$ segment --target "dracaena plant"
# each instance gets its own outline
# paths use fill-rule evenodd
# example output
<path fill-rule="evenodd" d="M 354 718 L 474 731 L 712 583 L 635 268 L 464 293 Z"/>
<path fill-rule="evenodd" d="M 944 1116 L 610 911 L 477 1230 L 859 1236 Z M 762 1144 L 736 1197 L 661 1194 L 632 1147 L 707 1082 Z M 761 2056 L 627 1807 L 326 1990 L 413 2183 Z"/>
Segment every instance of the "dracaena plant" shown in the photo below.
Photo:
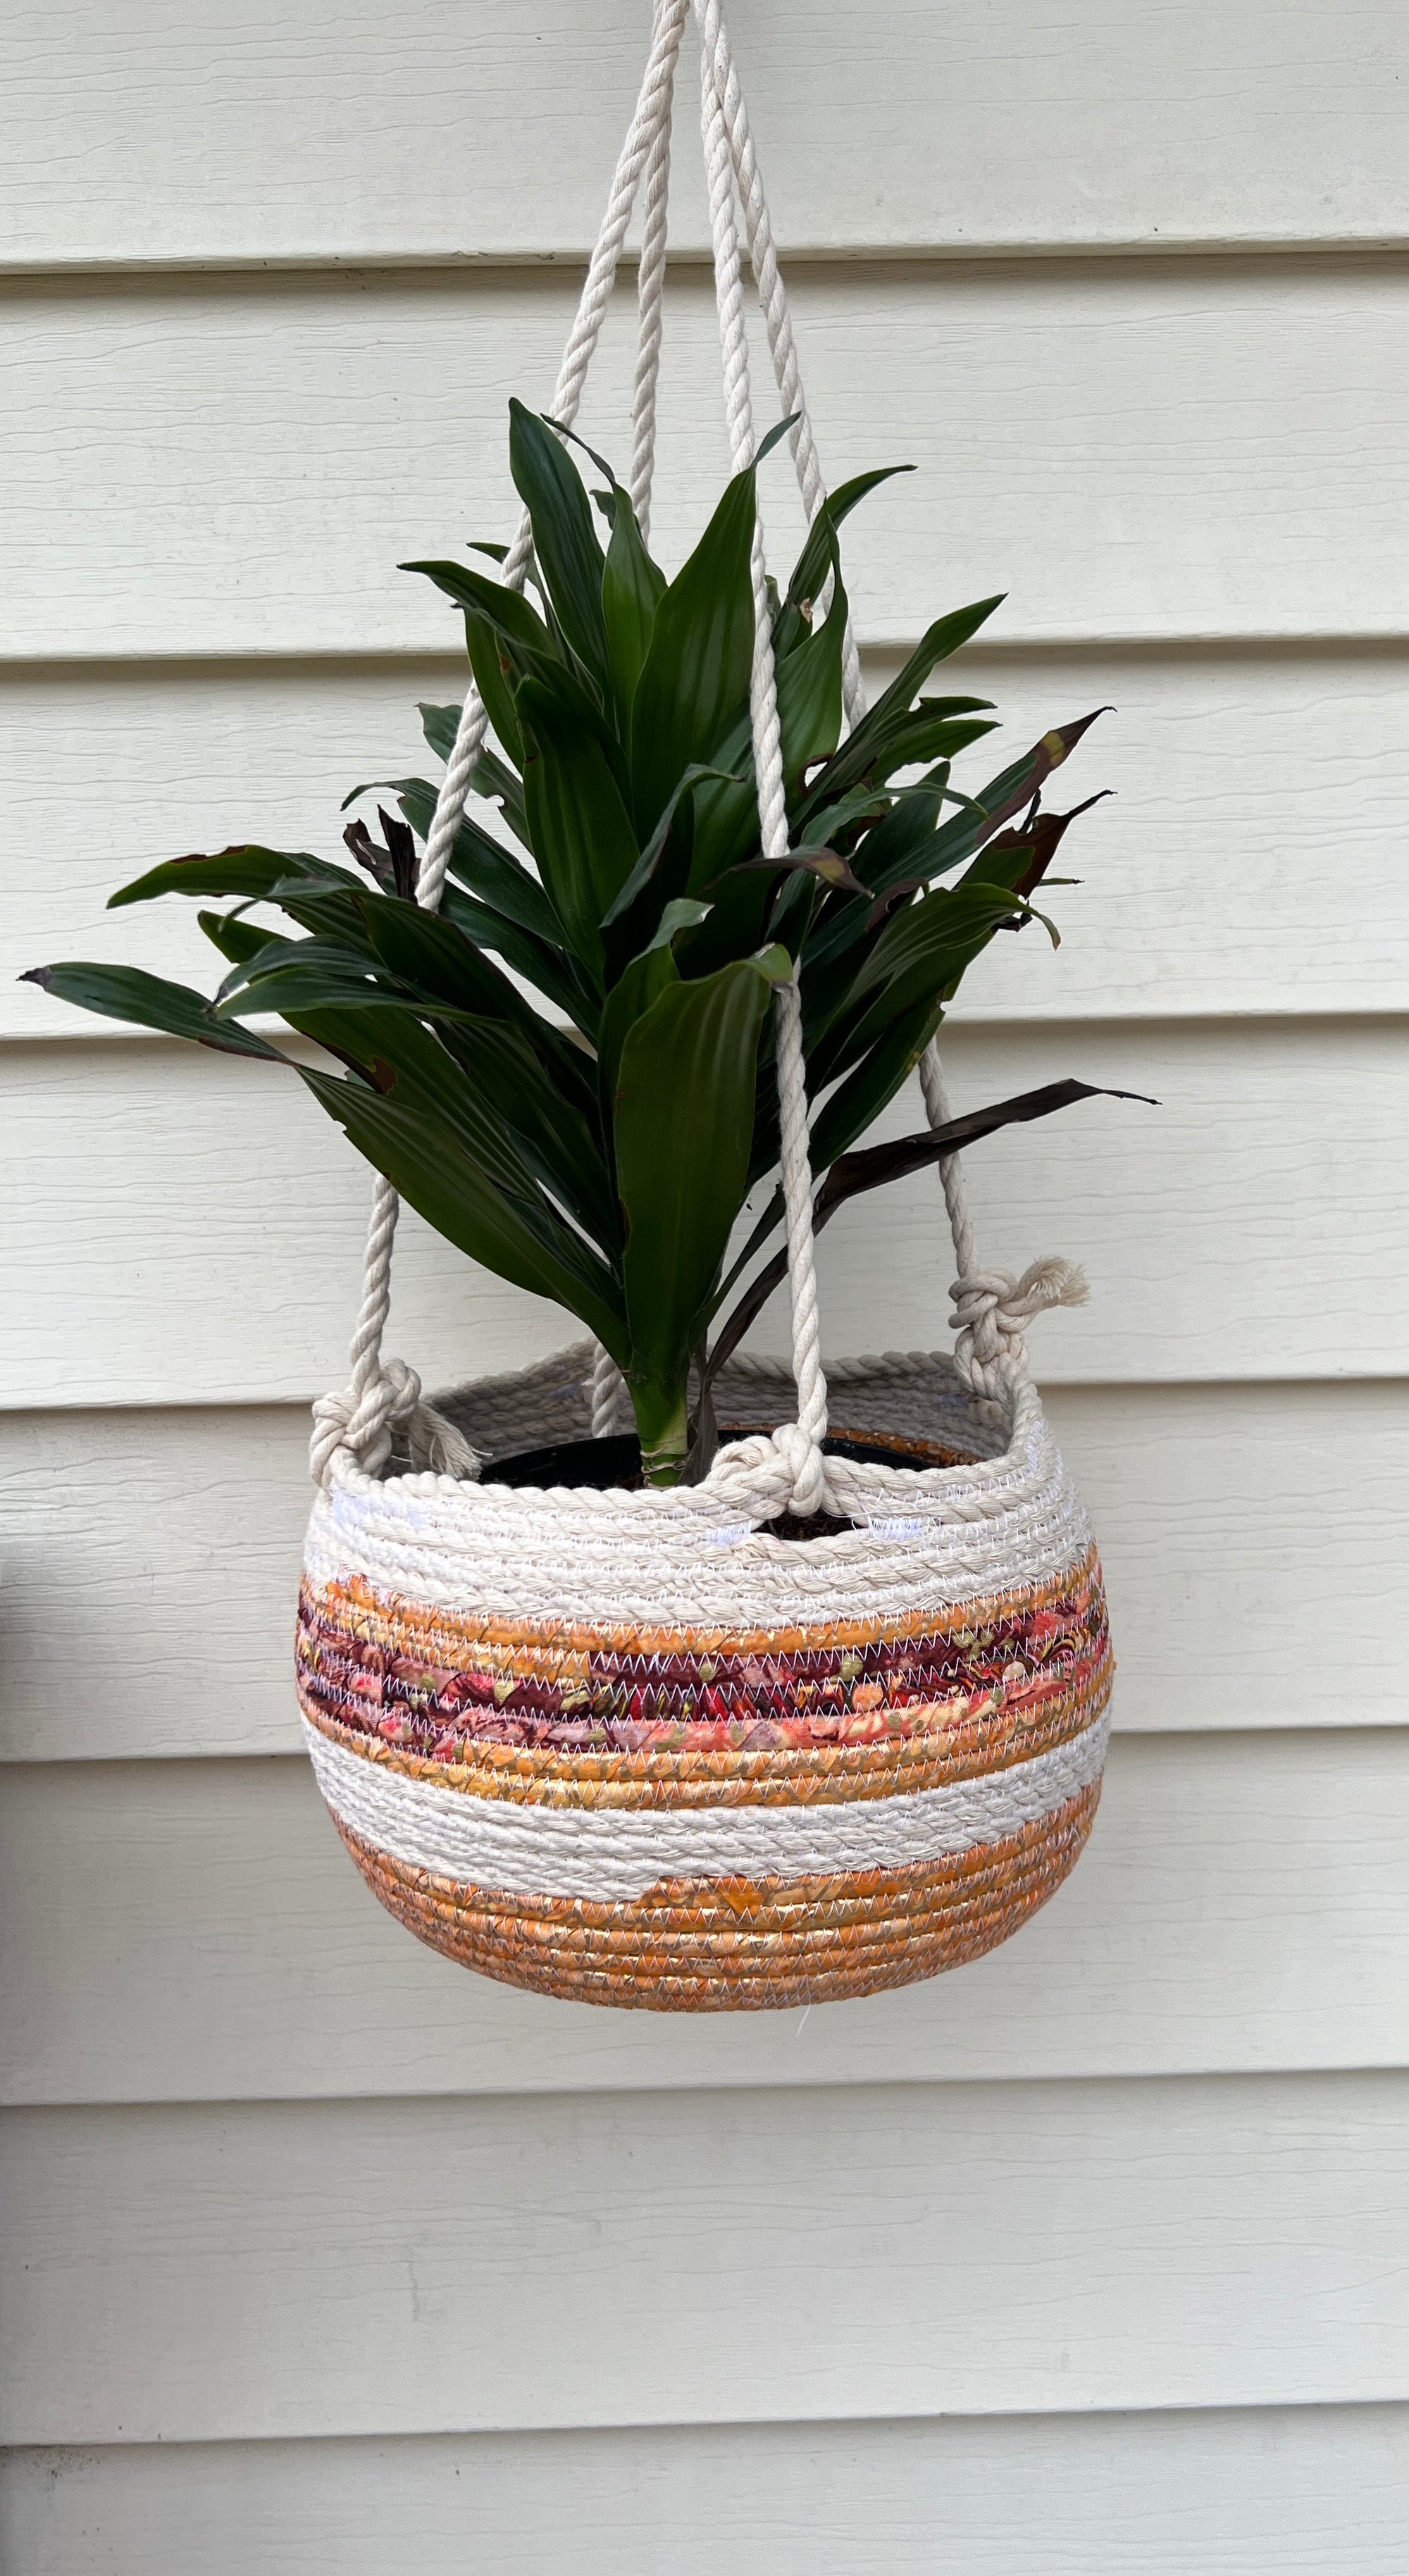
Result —
<path fill-rule="evenodd" d="M 842 685 L 847 606 L 837 531 L 888 468 L 845 484 L 815 520 L 784 595 L 770 591 L 791 853 L 783 863 L 761 857 L 749 720 L 755 468 L 736 475 L 674 581 L 651 560 L 628 496 L 602 461 L 514 402 L 509 462 L 532 523 L 534 601 L 471 563 L 415 564 L 463 613 L 470 668 L 492 724 L 435 915 L 415 902 L 419 850 L 437 798 L 431 779 L 382 781 L 398 807 L 343 833 L 352 865 L 250 845 L 159 864 L 111 898 L 119 906 L 173 892 L 225 903 L 198 918 L 230 969 L 213 998 L 133 969 L 67 962 L 33 978 L 80 1006 L 260 1061 L 287 1062 L 360 1151 L 438 1231 L 483 1266 L 580 1317 L 624 1371 L 652 1482 L 702 1473 L 714 1439 L 708 1384 L 784 1271 L 777 1190 L 731 1261 L 741 1210 L 778 1163 L 772 989 L 797 972 L 806 1050 L 819 1226 L 846 1200 L 1015 1119 L 1045 1114 L 1088 1087 L 1056 1084 L 928 1134 L 858 1152 L 860 1139 L 917 1064 L 966 968 L 1000 929 L 1020 927 L 1069 820 L 1041 809 L 1042 786 L 1093 718 L 1056 728 L 977 789 L 955 784 L 951 764 L 994 727 L 987 700 L 922 694 L 935 668 L 968 641 L 1000 602 L 991 598 L 939 618 L 862 721 L 842 737 Z M 421 708 L 429 750 L 449 758 L 461 708 Z M 294 1060 L 249 1021 L 272 1014 L 318 1049 Z M 577 453 L 602 477 L 589 493 Z"/>

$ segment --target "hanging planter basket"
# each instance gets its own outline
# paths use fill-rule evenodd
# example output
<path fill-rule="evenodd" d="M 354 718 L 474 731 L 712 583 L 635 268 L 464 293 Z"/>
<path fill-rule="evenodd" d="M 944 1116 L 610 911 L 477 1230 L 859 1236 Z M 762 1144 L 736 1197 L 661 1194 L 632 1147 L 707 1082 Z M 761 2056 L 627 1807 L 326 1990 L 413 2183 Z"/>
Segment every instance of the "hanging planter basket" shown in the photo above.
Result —
<path fill-rule="evenodd" d="M 895 1446 L 895 1468 L 830 1461 L 831 1500 L 866 1516 L 843 1535 L 791 1542 L 760 1526 L 728 1472 L 693 1492 L 521 1491 L 424 1473 L 379 1479 L 345 1463 L 318 1501 L 309 1533 L 300 1632 L 300 1701 L 319 1786 L 368 1885 L 411 1931 L 482 1973 L 580 2000 L 694 2010 L 784 2005 L 876 1992 L 972 1959 L 1007 1936 L 1068 1874 L 1089 1831 L 1099 1794 L 1111 1669 L 1100 1577 L 1087 1523 L 1026 1378 L 993 1403 L 971 1398 L 950 1360 L 918 1356 L 856 1364 L 836 1400 L 847 1437 Z M 587 1430 L 586 1346 L 528 1377 L 467 1389 L 455 1413 L 477 1446 L 560 1440 Z M 783 1406 L 792 1389 L 784 1369 L 721 1388 L 726 1407 Z"/>
<path fill-rule="evenodd" d="M 976 1270 L 957 1157 L 941 1167 L 958 1264 L 955 1351 L 821 1365 L 797 991 L 778 994 L 779 1093 L 794 1335 L 793 1365 L 734 1358 L 715 1388 L 725 1442 L 702 1484 L 668 1491 L 502 1481 L 501 1460 L 617 1431 L 621 1381 L 592 1345 L 422 1405 L 413 1372 L 381 1356 L 396 1198 L 379 1184 L 350 1389 L 320 1404 L 299 1629 L 298 1686 L 309 1755 L 341 1836 L 374 1893 L 419 1938 L 483 1974 L 565 1998 L 659 2009 L 745 2009 L 860 1996 L 921 1979 L 992 1949 L 1053 1892 L 1081 1852 L 1099 1797 L 1112 1669 L 1099 1567 L 1088 1526 L 1028 1376 L 1023 1326 L 1072 1290 L 1064 1264 L 1038 1265 L 1020 1281 Z M 736 470 L 753 452 L 735 208 L 737 189 L 808 515 L 824 498 L 752 143 L 717 6 L 695 0 L 728 412 Z M 636 194 L 646 188 L 633 498 L 648 502 L 673 78 L 689 0 L 658 0 L 653 49 L 552 409 L 573 418 Z M 761 543 L 753 724 L 765 851 L 786 843 Z M 472 691 L 426 849 L 419 898 L 433 908 L 486 719 Z M 933 1049 L 921 1068 L 932 1125 L 948 1115 Z M 522 581 L 529 549 L 522 533 L 505 578 Z M 862 703 L 854 646 L 848 653 L 848 706 Z"/>

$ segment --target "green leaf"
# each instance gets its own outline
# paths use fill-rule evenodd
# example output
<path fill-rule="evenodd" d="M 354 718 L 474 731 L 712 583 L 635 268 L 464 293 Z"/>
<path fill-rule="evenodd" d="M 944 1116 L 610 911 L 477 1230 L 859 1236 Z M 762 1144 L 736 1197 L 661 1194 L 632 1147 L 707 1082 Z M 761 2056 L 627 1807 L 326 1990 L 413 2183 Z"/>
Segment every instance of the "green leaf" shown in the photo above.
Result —
<path fill-rule="evenodd" d="M 564 637 L 606 695 L 610 687 L 610 664 L 603 610 L 603 559 L 587 494 L 560 437 L 516 399 L 510 398 L 510 468 L 516 486 L 530 514 L 535 554 Z"/>
<path fill-rule="evenodd" d="M 857 852 L 857 868 L 874 891 L 916 872 L 943 809 L 950 765 L 942 761 L 926 779 L 900 791 L 890 809 L 864 834 Z"/>
<path fill-rule="evenodd" d="M 369 891 L 364 877 L 347 883 L 331 877 L 325 879 L 299 878 L 280 880 L 271 890 L 268 900 L 286 913 L 291 921 L 317 936 L 350 941 L 355 947 L 364 939 L 364 906 L 387 898 Z"/>
<path fill-rule="evenodd" d="M 800 413 L 794 412 L 776 422 L 757 444 L 753 460 L 754 472 L 774 451 L 795 426 L 800 417 Z"/>
<path fill-rule="evenodd" d="M 608 930 L 625 919 L 655 877 L 682 805 L 699 782 L 717 780 L 727 773 L 702 764 L 690 764 L 676 783 L 667 802 L 631 871 L 602 920 L 602 930 Z"/>
<path fill-rule="evenodd" d="M 371 944 L 316 937 L 303 940 L 270 940 L 246 963 L 240 961 L 221 987 L 218 1005 L 223 1015 L 228 1009 L 277 1011 L 286 1016 L 336 1000 L 343 1004 L 391 998 L 429 1017 L 445 1011 L 478 1019 L 490 1016 L 506 1038 L 530 1028 L 540 1053 L 553 1036 L 493 969 L 484 969 L 492 984 L 447 1000 L 444 973 L 427 986 L 383 967 Z M 566 960 L 470 900 L 455 895 L 441 917 L 477 949 L 493 950 L 571 1017 L 595 1024 L 596 1010 L 576 987 Z M 486 1006 L 497 1002 L 507 1006 L 492 1015 Z M 463 951 L 455 960 L 463 975 Z M 507 1005 L 519 1005 L 511 1020 Z"/>
<path fill-rule="evenodd" d="M 529 680 L 519 689 L 518 708 L 525 741 L 524 795 L 533 846 L 546 890 L 573 950 L 595 976 L 601 975 L 603 958 L 600 926 L 639 860 L 636 837 L 609 762 L 596 739 L 578 723 L 556 694 Z"/>
<path fill-rule="evenodd" d="M 943 1017 L 943 1003 L 926 1000 L 899 1014 L 851 1073 L 829 1095 L 812 1120 L 810 1154 L 814 1174 L 821 1174 L 869 1128 L 915 1069 Z"/>
<path fill-rule="evenodd" d="M 590 1038 L 598 1016 L 599 998 L 587 975 L 563 945 L 556 921 L 551 940 L 541 940 L 492 908 L 447 885 L 442 897 L 439 913 L 478 948 L 498 955 L 513 974 L 522 977 Z"/>
<path fill-rule="evenodd" d="M 861 785 L 835 801 L 815 807 L 797 827 L 795 838 L 798 847 L 815 847 L 835 841 L 861 821 L 878 822 L 890 809 L 891 797 L 906 797 L 920 792 L 922 781 L 913 788 L 877 791 L 868 784 Z"/>
<path fill-rule="evenodd" d="M 472 790 L 487 802 L 497 805 L 504 821 L 521 845 L 532 854 L 532 844 L 524 803 L 521 779 L 491 752 L 486 750 L 479 755 L 471 779 Z"/>
<path fill-rule="evenodd" d="M 623 1278 L 631 1341 L 630 1380 L 656 1392 L 681 1386 L 743 1193 L 752 1138 L 758 1042 L 771 991 L 767 974 L 755 962 L 743 960 L 700 982 L 669 985 L 627 1031 L 620 1057 L 614 1124 L 618 1189 L 626 1225 Z"/>
<path fill-rule="evenodd" d="M 188 856 L 161 863 L 110 896 L 107 909 L 120 908 L 171 892 L 194 897 L 231 895 L 249 901 L 269 898 L 276 884 L 295 876 L 339 881 L 350 886 L 362 883 L 349 872 L 306 853 L 277 852 L 255 845 L 236 845 L 217 854 Z"/>
<path fill-rule="evenodd" d="M 812 524 L 795 567 L 775 630 L 775 649 L 781 659 L 794 650 L 808 626 L 801 607 L 817 598 L 836 559 L 835 546 L 836 532 L 857 504 L 887 479 L 916 470 L 911 465 L 872 470 L 849 480 L 827 496 Z"/>
<path fill-rule="evenodd" d="M 325 1024 L 341 1011 L 341 1033 L 350 1040 L 347 1050 L 379 1093 L 420 1111 L 427 1123 L 452 1135 L 489 1181 L 510 1200 L 550 1254 L 563 1250 L 573 1260 L 583 1251 L 579 1238 L 564 1228 L 505 1123 L 483 1090 L 442 1043 L 441 1035 L 425 1029 L 415 1009 L 390 998 L 361 1009 L 343 1009 L 334 993 L 320 1011 Z"/>
<path fill-rule="evenodd" d="M 518 676 L 515 664 L 496 631 L 483 616 L 466 609 L 464 620 L 467 648 L 471 669 L 490 724 L 509 759 L 521 770 L 523 757 L 522 744 L 514 703 L 514 690 Z"/>
<path fill-rule="evenodd" d="M 850 736 L 814 783 L 802 812 L 809 815 L 819 803 L 859 779 L 877 791 L 901 768 L 922 762 L 951 761 L 962 750 L 994 729 L 997 720 L 980 713 L 990 702 L 968 699 L 922 700 L 915 709 L 897 713 L 869 740 L 863 751 L 852 752 L 857 736 Z"/>
<path fill-rule="evenodd" d="M 838 577 L 832 609 L 824 624 L 812 634 L 777 669 L 777 688 L 786 787 L 791 811 L 800 797 L 804 772 L 818 759 L 835 754 L 841 730 L 843 651 L 848 605 L 846 594 Z"/>
<path fill-rule="evenodd" d="M 416 1000 L 391 978 L 384 978 L 379 993 L 367 955 L 334 940 L 314 937 L 293 940 L 273 938 L 246 960 L 236 961 L 219 988 L 214 1007 L 223 1024 L 233 1016 L 258 1011 L 290 1016 L 295 1011 L 376 999 Z"/>
<path fill-rule="evenodd" d="M 682 974 L 687 980 L 699 979 L 734 961 L 752 956 L 760 946 L 775 900 L 776 880 L 738 866 L 713 881 L 711 907 L 706 921 L 681 935 L 676 953 Z"/>
<path fill-rule="evenodd" d="M 818 1084 L 837 1076 L 876 1040 L 902 1010 L 920 1002 L 946 999 L 1002 921 L 1011 918 L 1017 906 L 1012 892 L 1002 887 L 972 886 L 963 891 L 936 889 L 889 919 L 862 960 L 844 1002 L 816 1044 L 809 1033 L 809 1060 Z"/>
<path fill-rule="evenodd" d="M 602 583 L 602 605 L 613 690 L 623 736 L 629 750 L 631 710 L 652 637 L 657 607 L 666 589 L 665 577 L 647 553 L 629 496 L 614 485 L 612 523 Z"/>
<path fill-rule="evenodd" d="M 539 1024 L 529 1004 L 452 920 L 427 913 L 414 904 L 385 896 L 362 898 L 360 932 L 373 961 L 427 995 L 486 1018 L 533 1030 Z"/>
<path fill-rule="evenodd" d="M 700 782 L 692 794 L 690 834 L 690 888 L 697 893 L 718 882 L 758 845 L 760 830 L 749 715 L 746 710 L 717 748 L 712 764 L 699 766 L 695 773 Z"/>
<path fill-rule="evenodd" d="M 1101 714 L 1112 710 L 1102 706 L 1081 719 L 1050 730 L 1029 752 L 1003 770 L 962 813 L 945 826 L 939 837 L 936 862 L 930 873 L 956 865 L 973 855 L 1005 821 L 1029 803 L 1034 792 L 1070 754 Z"/>
<path fill-rule="evenodd" d="M 519 593 L 468 568 L 445 562 L 406 564 L 399 568 L 423 572 L 461 605 L 474 611 L 492 629 L 518 679 L 534 677 L 555 688 L 584 724 L 595 727 L 610 756 L 618 756 L 615 739 L 603 722 L 598 699 L 549 628 Z M 476 768 L 473 783 L 480 793 L 505 795 L 506 819 L 515 824 L 506 799 L 518 791 L 512 774 L 485 752 Z M 493 788 L 480 782 L 497 772 L 506 784 Z M 437 725 L 437 735 L 443 738 L 443 726 Z M 450 711 L 438 710 L 442 718 Z"/>
<path fill-rule="evenodd" d="M 284 1061 L 277 1050 L 247 1030 L 218 1019 L 210 1002 L 195 991 L 136 969 L 78 961 L 67 961 L 29 971 L 17 980 L 30 982 L 79 1008 L 163 1034 L 186 1038 L 223 1052 L 260 1057 L 273 1062 Z"/>
<path fill-rule="evenodd" d="M 517 989 L 451 919 L 427 913 L 411 901 L 357 886 L 304 889 L 288 882 L 274 894 L 294 919 L 318 936 L 363 958 L 370 971 L 392 975 L 412 992 L 486 1017 L 537 1030 L 542 1025 Z"/>
<path fill-rule="evenodd" d="M 1013 897 L 1008 889 L 975 887 L 961 894 L 949 889 L 937 888 L 888 921 L 857 968 L 849 997 L 853 1001 L 882 988 L 891 994 L 919 968 L 965 944 L 974 931 L 987 917 L 1006 918 L 1013 908 Z"/>
<path fill-rule="evenodd" d="M 910 890 L 931 875 L 937 846 L 936 822 L 945 792 L 933 779 L 901 792 L 887 813 L 860 839 L 852 861 L 858 875 L 876 897 L 901 884 Z M 832 910 L 803 948 L 804 974 L 815 984 L 822 970 L 834 964 L 878 927 L 870 901 L 857 899 Z M 938 777 L 947 776 L 947 764 L 942 764 Z M 855 791 L 863 800 L 869 791 Z"/>
<path fill-rule="evenodd" d="M 810 763 L 835 749 L 840 728 L 842 652 L 847 606 L 841 591 L 826 623 L 777 669 L 778 703 L 789 814 L 797 807 L 802 774 Z M 713 783 L 700 785 L 694 793 L 690 891 L 697 893 L 719 882 L 726 871 L 742 862 L 759 842 L 759 820 L 752 751 L 751 720 L 746 707 L 714 754 Z M 712 770 L 703 769 L 700 776 L 708 781 Z"/>
<path fill-rule="evenodd" d="M 520 977 L 566 1018 L 589 1042 L 593 1040 L 601 1000 L 587 973 L 555 937 L 552 943 L 540 941 L 497 912 L 452 889 L 447 889 L 440 908 L 442 913 L 477 949 L 497 955 L 515 977 Z"/>
<path fill-rule="evenodd" d="M 834 850 L 825 847 L 799 847 L 776 859 L 760 857 L 741 863 L 741 872 L 808 877 L 832 891 L 843 891 L 859 896 L 869 896 L 872 890 L 857 879 L 849 863 Z"/>
<path fill-rule="evenodd" d="M 541 882 L 524 867 L 521 861 L 467 815 L 458 828 L 448 865 L 450 875 L 481 901 L 541 939 L 551 941 L 559 935 L 559 924 Z M 406 820 L 423 840 L 428 836 L 436 798 L 432 787 L 424 780 L 399 781 L 399 803 Z"/>
<path fill-rule="evenodd" d="M 231 963 L 242 964 L 279 936 L 277 932 L 262 928 L 236 914 L 223 915 L 202 911 L 197 915 L 198 925 L 217 950 Z"/>
<path fill-rule="evenodd" d="M 450 1023 L 437 1023 L 442 1043 L 467 1075 L 480 1097 L 504 1123 L 528 1166 L 612 1260 L 620 1257 L 620 1218 L 598 1134 L 580 1109 L 566 1100 L 552 1078 L 553 1059 L 521 1032 L 457 1015 Z"/>
<path fill-rule="evenodd" d="M 499 805 L 506 822 L 523 847 L 531 847 L 522 800 L 521 783 L 514 771 L 487 749 L 480 754 L 470 782 L 475 793 Z M 462 713 L 461 706 L 421 704 L 419 710 L 428 746 L 447 764 L 451 757 Z M 413 782 L 382 782 L 406 789 Z"/>
<path fill-rule="evenodd" d="M 394 792 L 401 798 L 419 791 L 425 795 L 427 825 L 434 807 L 435 793 L 429 782 L 418 778 L 402 778 L 361 782 L 345 795 L 338 810 L 345 813 L 361 798 L 368 795 Z"/>
<path fill-rule="evenodd" d="M 606 458 L 588 443 L 574 427 L 551 414 L 545 412 L 541 417 L 549 429 L 588 457 L 605 479 L 610 488 L 609 493 L 593 495 L 610 525 L 612 500 L 620 487 L 614 468 Z"/>
<path fill-rule="evenodd" d="M 1068 1079 L 950 1121 L 938 1130 L 842 1157 L 832 1165 L 814 1205 L 814 1232 L 820 1232 L 840 1205 L 853 1196 L 935 1164 L 1009 1125 L 1040 1119 L 1082 1099 L 1100 1096 L 1143 1100 L 1145 1096 L 1113 1092 Z M 782 1250 L 758 1273 L 719 1333 L 710 1355 L 710 1375 L 714 1376 L 740 1344 L 749 1327 L 787 1274 L 787 1255 Z"/>
<path fill-rule="evenodd" d="M 620 1297 L 610 1273 L 580 1246 L 572 1256 L 548 1250 L 515 1201 L 505 1196 L 449 1130 L 431 1125 L 421 1105 L 407 1106 L 350 1082 L 300 1065 L 301 1078 L 358 1149 L 436 1231 L 495 1274 L 576 1314 L 622 1365 L 629 1354 Z M 562 1226 L 564 1248 L 577 1240 Z"/>
<path fill-rule="evenodd" d="M 940 700 L 922 698 L 915 709 L 893 723 L 871 761 L 869 773 L 872 784 L 881 787 L 900 768 L 930 762 L 950 763 L 965 748 L 997 728 L 997 720 L 981 712 L 992 702 L 963 699 Z"/>
<path fill-rule="evenodd" d="M 549 628 L 519 592 L 469 567 L 442 560 L 404 562 L 397 568 L 423 575 L 461 608 L 479 617 L 498 636 L 516 670 L 522 673 L 535 669 L 562 670 L 563 660 Z"/>
<path fill-rule="evenodd" d="M 631 776 L 635 821 L 642 838 L 650 833 L 686 768 L 717 759 L 717 748 L 748 703 L 754 641 L 754 614 L 750 564 L 756 509 L 754 476 L 751 470 L 732 479 L 700 543 L 658 602 L 650 643 L 633 704 L 631 722 Z"/>
<path fill-rule="evenodd" d="M 842 794 L 870 774 L 872 763 L 899 719 L 907 715 L 918 692 L 935 666 L 965 644 L 1002 602 L 1002 594 L 954 612 L 932 624 L 896 678 L 829 761 L 810 791 L 805 812 Z"/>
<path fill-rule="evenodd" d="M 712 905 L 689 898 L 674 898 L 666 904 L 659 924 L 647 952 L 668 946 L 682 931 L 699 925 L 711 913 Z"/>
<path fill-rule="evenodd" d="M 622 1049 L 628 1029 L 655 1001 L 666 988 L 680 981 L 677 965 L 669 947 L 652 948 L 631 960 L 603 1003 L 597 1039 L 599 1099 L 604 1131 L 609 1140 L 613 1138 L 618 1074 Z"/>
<path fill-rule="evenodd" d="M 443 763 L 448 763 L 453 751 L 463 713 L 463 704 L 438 705 L 424 702 L 417 705 L 427 745 Z"/>

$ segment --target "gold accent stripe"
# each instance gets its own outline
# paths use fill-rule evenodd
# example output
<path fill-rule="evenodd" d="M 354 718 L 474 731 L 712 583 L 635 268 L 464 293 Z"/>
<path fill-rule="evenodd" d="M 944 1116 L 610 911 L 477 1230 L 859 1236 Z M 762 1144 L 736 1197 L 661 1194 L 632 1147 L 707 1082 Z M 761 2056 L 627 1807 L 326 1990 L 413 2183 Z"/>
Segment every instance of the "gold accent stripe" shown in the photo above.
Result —
<path fill-rule="evenodd" d="M 1039 1583 L 1017 1586 L 945 1609 L 778 1628 L 693 1627 L 513 1620 L 482 1614 L 467 1614 L 378 1591 L 361 1576 L 342 1577 L 308 1595 L 331 1622 L 433 1668 L 449 1647 L 457 1658 L 527 1679 L 550 1664 L 556 1678 L 587 1680 L 590 1658 L 604 1656 L 714 1657 L 780 1659 L 893 1645 L 900 1650 L 922 1638 L 961 1646 L 981 1644 L 1012 1613 L 1029 1614 L 1063 1605 L 1076 1611 L 1100 1576 L 1094 1546 L 1071 1567 Z"/>
<path fill-rule="evenodd" d="M 1083 1733 L 1104 1711 L 1111 1697 L 1115 1667 L 1108 1651 L 1064 1688 L 1050 1693 L 1035 1707 L 1018 1704 L 945 1731 L 890 1737 L 869 1744 L 827 1744 L 804 1748 L 671 1750 L 656 1744 L 632 1751 L 594 1753 L 466 1741 L 464 1761 L 433 1761 L 336 1722 L 300 1689 L 298 1702 L 307 1721 L 335 1744 L 403 1777 L 481 1797 L 563 1808 L 641 1810 L 663 1807 L 791 1806 L 879 1798 L 978 1778 L 1032 1759 Z"/>
<path fill-rule="evenodd" d="M 859 1873 L 799 1881 L 667 1883 L 634 1903 L 596 1904 L 582 1900 L 522 1899 L 512 1903 L 389 1860 L 339 1823 L 338 1830 L 367 1882 L 386 1908 L 430 1947 L 499 1981 L 567 1999 L 633 2008 L 686 2010 L 759 2009 L 857 1997 L 917 1981 L 981 1955 L 1002 1941 L 1048 1898 L 1071 1870 L 1089 1833 L 1099 1797 L 1099 1782 L 1000 1844 L 983 1846 L 921 1870 Z"/>

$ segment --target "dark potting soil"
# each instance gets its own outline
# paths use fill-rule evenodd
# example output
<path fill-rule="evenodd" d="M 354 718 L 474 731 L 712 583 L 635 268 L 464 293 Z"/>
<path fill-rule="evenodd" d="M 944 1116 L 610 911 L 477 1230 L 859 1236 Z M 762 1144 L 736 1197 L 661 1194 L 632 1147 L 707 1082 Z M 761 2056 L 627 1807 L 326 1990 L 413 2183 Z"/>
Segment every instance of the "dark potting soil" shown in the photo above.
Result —
<path fill-rule="evenodd" d="M 555 1444 L 490 1460 L 482 1469 L 481 1482 L 520 1486 L 640 1490 L 642 1486 L 641 1451 L 635 1433 Z M 854 1524 L 828 1514 L 816 1514 L 803 1519 L 784 1514 L 763 1526 L 773 1535 L 793 1542 L 847 1533 Z M 894 1467 L 898 1463 L 895 1448 L 830 1437 L 822 1443 L 826 1455 Z"/>

